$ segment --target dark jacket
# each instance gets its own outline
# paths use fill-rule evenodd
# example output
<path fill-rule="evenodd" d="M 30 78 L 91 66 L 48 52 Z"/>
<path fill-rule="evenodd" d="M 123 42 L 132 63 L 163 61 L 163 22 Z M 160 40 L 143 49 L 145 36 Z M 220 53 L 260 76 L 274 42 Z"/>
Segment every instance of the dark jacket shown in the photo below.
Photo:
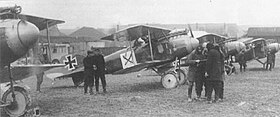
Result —
<path fill-rule="evenodd" d="M 92 56 L 94 57 L 94 64 L 95 64 L 97 68 L 96 73 L 99 74 L 105 74 L 105 63 L 104 56 L 101 54 L 96 55 Z"/>
<path fill-rule="evenodd" d="M 87 70 L 93 70 L 94 59 L 93 56 L 88 56 L 84 58 L 83 61 L 84 69 Z"/>
<path fill-rule="evenodd" d="M 237 56 L 238 62 L 240 64 L 246 64 L 245 54 L 243 52 L 241 54 L 240 52 Z"/>
<path fill-rule="evenodd" d="M 271 53 L 270 52 L 267 56 L 267 63 L 269 63 L 270 64 L 271 62 L 272 64 L 275 59 L 275 54 Z"/>
<path fill-rule="evenodd" d="M 197 54 L 195 49 L 188 57 L 186 61 L 186 64 L 190 65 L 189 66 L 188 70 L 187 77 L 189 81 L 195 81 L 196 77 L 200 74 L 204 74 L 205 72 L 205 63 L 202 61 L 199 63 L 194 62 L 197 60 L 205 60 L 206 58 L 205 56 L 201 54 Z"/>
<path fill-rule="evenodd" d="M 86 84 L 90 84 L 94 82 L 93 81 L 92 79 L 95 77 L 93 77 L 94 69 L 93 68 L 94 60 L 92 56 L 88 56 L 83 59 L 84 70 L 83 74 L 84 72 L 84 80 Z"/>
<path fill-rule="evenodd" d="M 215 49 L 210 49 L 212 50 L 208 51 L 206 64 L 206 68 L 205 69 L 207 73 L 210 76 L 206 79 L 208 80 L 219 81 L 223 81 L 222 74 L 222 69 L 221 65 L 222 67 L 221 55 L 219 51 Z"/>

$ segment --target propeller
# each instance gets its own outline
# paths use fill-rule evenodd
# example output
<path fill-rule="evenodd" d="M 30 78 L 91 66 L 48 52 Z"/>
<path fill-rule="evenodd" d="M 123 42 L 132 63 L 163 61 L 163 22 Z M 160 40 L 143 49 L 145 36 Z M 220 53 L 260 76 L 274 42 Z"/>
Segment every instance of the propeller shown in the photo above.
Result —
<path fill-rule="evenodd" d="M 188 27 L 190 31 L 192 39 L 193 37 L 194 39 L 194 36 L 190 25 L 188 23 Z"/>

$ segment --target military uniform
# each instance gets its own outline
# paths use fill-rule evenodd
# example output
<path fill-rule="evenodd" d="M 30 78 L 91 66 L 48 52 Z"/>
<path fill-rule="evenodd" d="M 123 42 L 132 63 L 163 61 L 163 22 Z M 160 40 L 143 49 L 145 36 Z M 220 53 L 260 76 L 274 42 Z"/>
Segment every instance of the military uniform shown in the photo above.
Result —
<path fill-rule="evenodd" d="M 247 65 L 246 66 L 246 61 L 245 57 L 244 52 L 240 52 L 242 53 L 238 54 L 238 62 L 240 66 L 240 72 L 244 71 L 245 72 Z"/>
<path fill-rule="evenodd" d="M 267 55 L 267 60 L 266 69 L 271 71 L 272 67 L 273 67 L 273 63 L 275 59 L 275 54 L 274 54 L 269 51 Z M 269 67 L 269 68 L 268 69 L 268 67 Z"/>
<path fill-rule="evenodd" d="M 105 62 L 104 57 L 103 55 L 99 53 L 99 50 L 94 50 L 97 51 L 98 51 L 98 54 L 94 55 L 94 59 L 95 63 L 94 63 L 96 66 L 97 67 L 95 77 L 95 82 L 96 92 L 99 92 L 99 79 L 101 79 L 102 87 L 103 87 L 103 91 L 104 93 L 108 92 L 106 90 L 106 86 L 105 71 Z"/>
<path fill-rule="evenodd" d="M 219 51 L 215 49 L 214 48 L 213 44 L 209 44 L 211 43 L 207 44 L 207 49 L 209 50 L 207 54 L 206 68 L 205 68 L 208 75 L 206 79 L 206 84 L 207 88 L 206 91 L 207 97 L 207 101 L 211 101 L 211 96 L 214 89 L 215 92 L 215 100 L 218 100 L 220 96 L 220 94 L 222 87 L 222 80 L 223 82 L 222 73 L 222 68 L 221 55 Z"/>
<path fill-rule="evenodd" d="M 89 91 L 91 95 L 92 93 L 93 95 L 92 87 L 93 89 L 94 79 L 94 71 L 93 67 L 94 63 L 94 59 L 93 56 L 89 55 L 83 59 L 84 69 L 84 92 L 86 95 L 88 87 L 91 90 Z M 92 52 L 88 52 L 88 54 L 92 54 Z"/>
<path fill-rule="evenodd" d="M 192 89 L 195 82 L 195 86 L 197 97 L 200 98 L 201 96 L 201 94 L 203 87 L 205 79 L 205 75 L 204 77 L 205 71 L 205 63 L 201 62 L 200 61 L 206 59 L 206 58 L 202 53 L 202 47 L 200 46 L 190 54 L 186 62 L 188 65 L 189 63 L 189 70 L 187 76 L 189 83 L 188 92 L 188 96 L 189 100 L 191 99 L 192 91 Z M 198 59 L 199 61 L 197 61 Z"/>

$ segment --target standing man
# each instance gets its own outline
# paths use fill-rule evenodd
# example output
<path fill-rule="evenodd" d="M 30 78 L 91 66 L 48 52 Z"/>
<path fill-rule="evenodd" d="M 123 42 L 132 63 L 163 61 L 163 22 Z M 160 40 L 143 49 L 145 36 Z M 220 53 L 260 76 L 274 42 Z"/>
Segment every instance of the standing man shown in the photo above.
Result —
<path fill-rule="evenodd" d="M 41 89 L 41 85 L 43 81 L 44 72 L 38 74 L 36 74 L 37 82 L 37 84 L 36 91 L 41 92 L 40 87 Z"/>
<path fill-rule="evenodd" d="M 276 54 L 275 56 L 276 52 L 271 52 L 272 58 L 272 68 L 276 67 L 275 66 L 275 62 Z"/>
<path fill-rule="evenodd" d="M 194 82 L 195 84 L 195 88 L 198 101 L 199 100 L 200 100 L 205 78 L 204 73 L 205 75 L 205 68 L 204 64 L 206 63 L 200 62 L 206 59 L 206 57 L 202 54 L 203 50 L 203 48 L 202 46 L 198 46 L 188 57 L 187 61 L 185 62 L 190 65 L 189 66 L 188 77 L 187 77 L 189 82 L 188 89 L 188 102 L 191 102 L 192 100 L 192 93 Z"/>
<path fill-rule="evenodd" d="M 105 62 L 104 57 L 101 53 L 99 49 L 95 49 L 94 52 L 95 52 L 94 59 L 95 63 L 97 70 L 96 68 L 95 79 L 95 84 L 97 94 L 99 91 L 99 79 L 101 79 L 101 81 L 103 89 L 103 93 L 107 93 L 106 88 L 105 70 Z"/>
<path fill-rule="evenodd" d="M 94 68 L 94 60 L 93 55 L 94 55 L 93 51 L 89 50 L 88 52 L 87 50 L 87 55 L 88 53 L 87 58 L 86 56 L 83 60 L 84 68 L 84 94 L 87 94 L 87 91 L 89 87 L 89 92 L 91 96 L 93 93 L 93 89 L 92 91 L 94 80 L 94 74 L 93 76 Z"/>
<path fill-rule="evenodd" d="M 213 90 L 215 91 L 215 100 L 213 101 L 217 101 L 219 98 L 221 90 L 221 82 L 223 81 L 222 78 L 222 72 L 221 65 L 222 67 L 221 59 L 221 55 L 219 51 L 215 49 L 213 44 L 209 43 L 208 43 L 206 47 L 207 47 L 208 51 L 207 55 L 206 68 L 206 76 L 207 76 L 206 80 L 206 84 L 207 88 L 206 91 L 207 97 L 207 101 L 208 103 L 212 103 L 212 99 L 211 98 Z"/>
<path fill-rule="evenodd" d="M 238 62 L 240 66 L 240 72 L 244 71 L 245 72 L 247 65 L 246 64 L 245 53 L 244 55 L 245 51 L 246 50 L 242 50 L 238 55 Z"/>
<path fill-rule="evenodd" d="M 222 78 L 220 90 L 219 95 L 219 101 L 223 101 L 224 88 L 225 74 L 225 62 L 224 64 L 225 60 L 225 52 L 223 48 L 222 50 L 222 46 L 215 46 L 214 48 L 219 51 L 220 55 L 221 67 L 220 65 L 222 72 Z"/>
<path fill-rule="evenodd" d="M 41 72 L 41 73 L 36 74 L 37 82 L 36 91 L 41 92 L 41 85 L 43 81 L 44 73 L 45 72 Z M 42 64 L 41 60 L 40 62 L 40 57 L 42 57 L 42 54 L 39 52 L 37 57 L 33 57 L 36 59 L 33 60 L 33 64 Z"/>
<path fill-rule="evenodd" d="M 271 72 L 273 65 L 273 61 L 275 58 L 275 54 L 272 53 L 270 49 L 269 48 L 267 55 L 267 59 L 266 70 L 270 70 Z M 269 65 L 269 69 L 268 67 Z"/>

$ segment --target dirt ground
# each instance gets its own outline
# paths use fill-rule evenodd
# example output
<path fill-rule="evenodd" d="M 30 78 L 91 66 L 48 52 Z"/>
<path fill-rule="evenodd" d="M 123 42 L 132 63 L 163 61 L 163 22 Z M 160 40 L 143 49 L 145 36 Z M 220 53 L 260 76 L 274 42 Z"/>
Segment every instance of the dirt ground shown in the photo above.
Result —
<path fill-rule="evenodd" d="M 36 80 L 34 77 L 26 79 L 23 81 L 31 87 L 32 106 L 34 107 L 38 106 L 41 112 L 41 116 L 46 117 L 93 117 L 97 116 L 114 117 L 151 116 L 177 116 L 197 116 L 195 117 L 206 116 L 220 117 L 229 116 L 237 117 L 241 116 L 244 117 L 248 116 L 253 117 L 276 117 L 280 116 L 280 75 L 279 54 L 278 52 L 275 68 L 271 71 L 267 71 L 262 68 L 262 65 L 255 61 L 248 62 L 248 70 L 244 73 L 239 73 L 239 65 L 235 64 L 238 73 L 227 77 L 225 83 L 225 98 L 224 102 L 208 104 L 204 101 L 187 102 L 187 85 L 183 85 L 177 88 L 168 90 L 163 88 L 160 82 L 160 77 L 151 71 L 145 71 L 124 75 L 107 75 L 108 94 L 104 95 L 83 95 L 83 87 L 74 88 L 71 78 L 57 81 L 54 85 L 51 84 L 51 80 L 45 78 L 42 87 L 42 93 L 35 92 Z M 140 73 L 142 77 L 135 77 Z M 193 95 L 195 98 L 195 94 L 193 91 Z"/>

